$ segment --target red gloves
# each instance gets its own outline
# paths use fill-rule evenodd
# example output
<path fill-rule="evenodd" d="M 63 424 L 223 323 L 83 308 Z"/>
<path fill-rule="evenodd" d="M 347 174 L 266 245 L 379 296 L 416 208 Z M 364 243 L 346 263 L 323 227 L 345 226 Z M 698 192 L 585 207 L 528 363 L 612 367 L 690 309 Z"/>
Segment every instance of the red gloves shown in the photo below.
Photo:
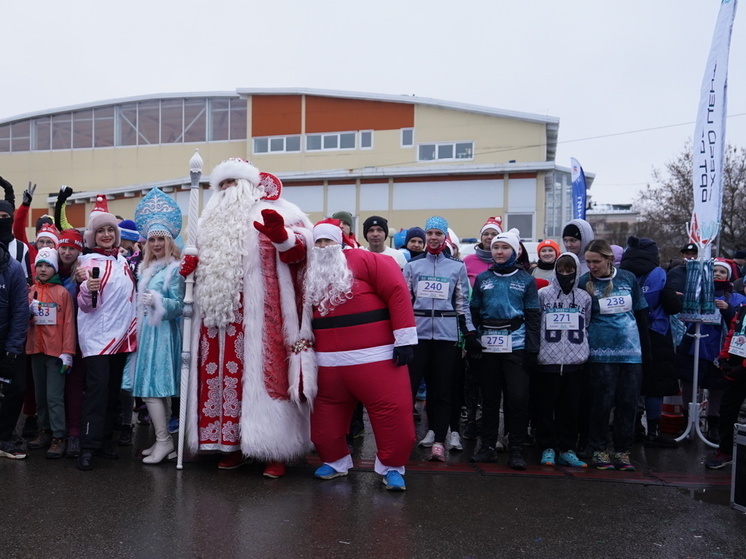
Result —
<path fill-rule="evenodd" d="M 199 260 L 197 256 L 190 255 L 186 255 L 183 259 L 179 270 L 179 274 L 185 277 L 189 276 L 196 269 Z"/>
<path fill-rule="evenodd" d="M 264 224 L 254 220 L 254 227 L 261 233 L 268 237 L 273 243 L 278 244 L 285 242 L 288 238 L 288 233 L 286 229 L 283 217 L 273 209 L 266 209 L 261 212 L 264 222 Z"/>

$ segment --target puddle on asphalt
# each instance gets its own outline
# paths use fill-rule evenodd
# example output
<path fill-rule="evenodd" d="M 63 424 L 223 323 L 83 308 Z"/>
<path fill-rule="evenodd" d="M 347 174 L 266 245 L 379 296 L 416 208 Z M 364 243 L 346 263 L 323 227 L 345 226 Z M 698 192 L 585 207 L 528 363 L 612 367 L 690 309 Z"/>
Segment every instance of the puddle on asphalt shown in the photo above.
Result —
<path fill-rule="evenodd" d="M 730 506 L 730 488 L 726 489 L 698 489 L 678 488 L 678 491 L 682 494 L 688 496 L 694 500 L 708 503 L 721 505 Z"/>

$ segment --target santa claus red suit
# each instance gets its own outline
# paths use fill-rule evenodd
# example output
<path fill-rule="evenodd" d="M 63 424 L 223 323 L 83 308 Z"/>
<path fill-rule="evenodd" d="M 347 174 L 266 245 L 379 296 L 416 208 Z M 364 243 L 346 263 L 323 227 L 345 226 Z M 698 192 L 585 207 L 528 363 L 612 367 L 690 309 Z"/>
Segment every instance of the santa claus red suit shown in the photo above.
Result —
<path fill-rule="evenodd" d="M 377 444 L 375 471 L 383 476 L 388 489 L 405 489 L 401 478 L 415 439 L 408 371 L 404 365 L 412 356 L 411 345 L 417 343 L 416 327 L 409 294 L 401 272 L 393 259 L 361 249 L 341 250 L 341 229 L 322 223 L 314 228 L 315 247 L 312 252 L 306 282 L 307 296 L 314 304 L 313 328 L 318 369 L 318 390 L 311 419 L 312 440 L 324 465 L 316 471 L 316 477 L 327 479 L 346 474 L 352 463 L 346 440 L 349 424 L 356 404 L 361 401 L 367 409 Z M 338 266 L 332 263 L 335 258 L 341 261 Z"/>
<path fill-rule="evenodd" d="M 274 478 L 284 473 L 283 462 L 305 454 L 310 449 L 309 403 L 315 397 L 316 373 L 312 345 L 310 305 L 304 306 L 299 279 L 303 272 L 307 250 L 312 244 L 311 225 L 306 216 L 298 207 L 280 198 L 281 184 L 277 178 L 259 171 L 245 160 L 231 159 L 218 165 L 211 174 L 212 196 L 200 217 L 197 239 L 199 263 L 196 269 L 195 319 L 193 332 L 187 439 L 191 450 L 230 452 L 218 466 L 228 470 L 241 464 L 244 455 L 270 463 L 264 474 Z"/>

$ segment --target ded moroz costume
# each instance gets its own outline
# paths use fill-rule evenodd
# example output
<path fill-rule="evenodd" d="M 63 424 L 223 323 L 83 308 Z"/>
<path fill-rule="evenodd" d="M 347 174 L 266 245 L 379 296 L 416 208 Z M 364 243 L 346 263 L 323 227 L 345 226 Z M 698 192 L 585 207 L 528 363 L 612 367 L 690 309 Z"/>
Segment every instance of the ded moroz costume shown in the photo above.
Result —
<path fill-rule="evenodd" d="M 310 447 L 309 409 L 316 390 L 316 367 L 312 346 L 311 305 L 303 305 L 300 282 L 308 249 L 312 246 L 311 223 L 298 207 L 280 198 L 282 183 L 275 176 L 260 172 L 247 161 L 230 159 L 219 164 L 211 174 L 212 196 L 200 217 L 197 238 L 199 264 L 196 269 L 195 317 L 191 351 L 193 356 L 188 404 L 188 444 L 192 450 L 230 452 L 218 466 L 225 469 L 237 467 L 246 455 L 269 463 L 265 475 L 275 477 L 284 474 L 284 461 L 303 455 Z M 190 272 L 187 256 L 181 274 Z"/>

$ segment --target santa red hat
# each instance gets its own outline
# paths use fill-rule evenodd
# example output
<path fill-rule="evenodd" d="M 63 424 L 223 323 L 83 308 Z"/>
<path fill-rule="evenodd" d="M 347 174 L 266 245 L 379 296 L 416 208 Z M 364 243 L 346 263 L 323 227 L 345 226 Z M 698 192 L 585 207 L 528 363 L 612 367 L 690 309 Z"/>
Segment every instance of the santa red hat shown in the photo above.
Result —
<path fill-rule="evenodd" d="M 502 219 L 499 215 L 495 217 L 489 217 L 483 226 L 480 231 L 480 236 L 487 230 L 491 229 L 496 230 L 498 234 L 502 233 L 502 229 L 501 225 L 502 223 Z"/>
<path fill-rule="evenodd" d="M 115 241 L 114 246 L 119 246 L 121 238 L 118 225 L 119 223 L 116 217 L 108 211 L 108 203 L 105 195 L 98 195 L 96 199 L 96 203 L 90 214 L 88 224 L 84 234 L 85 245 L 89 248 L 95 247 L 95 234 L 97 230 L 104 226 L 109 225 L 113 226 L 115 230 Z"/>
<path fill-rule="evenodd" d="M 59 243 L 58 232 L 55 226 L 47 223 L 42 226 L 36 236 L 37 239 L 42 238 L 48 238 L 54 241 L 55 248 L 57 248 Z"/>
<path fill-rule="evenodd" d="M 314 225 L 313 232 L 313 238 L 314 242 L 323 239 L 331 240 L 339 244 L 343 244 L 343 233 L 341 227 L 341 222 L 339 219 L 330 218 L 323 220 Z"/>
<path fill-rule="evenodd" d="M 76 229 L 66 229 L 60 234 L 59 239 L 59 243 L 58 247 L 68 246 L 83 251 L 83 234 Z"/>

